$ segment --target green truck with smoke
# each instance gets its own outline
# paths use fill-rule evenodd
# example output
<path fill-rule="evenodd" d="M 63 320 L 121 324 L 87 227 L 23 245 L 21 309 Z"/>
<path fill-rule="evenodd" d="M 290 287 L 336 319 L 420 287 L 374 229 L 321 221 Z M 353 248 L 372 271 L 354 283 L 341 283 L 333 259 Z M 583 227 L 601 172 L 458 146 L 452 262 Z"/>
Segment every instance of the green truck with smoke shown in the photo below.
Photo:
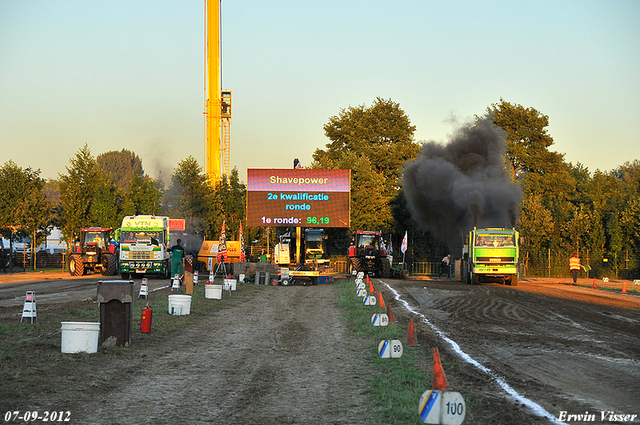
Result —
<path fill-rule="evenodd" d="M 482 282 L 500 280 L 513 286 L 517 286 L 519 269 L 519 233 L 515 229 L 497 228 L 474 229 L 469 234 L 469 250 L 467 282 L 476 285 Z"/>

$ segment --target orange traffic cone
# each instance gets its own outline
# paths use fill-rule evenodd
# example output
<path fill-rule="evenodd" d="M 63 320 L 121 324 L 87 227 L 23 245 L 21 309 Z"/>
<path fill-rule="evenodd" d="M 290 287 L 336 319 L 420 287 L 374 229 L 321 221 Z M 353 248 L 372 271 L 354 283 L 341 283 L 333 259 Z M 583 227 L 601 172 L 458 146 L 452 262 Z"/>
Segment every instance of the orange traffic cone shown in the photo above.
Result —
<path fill-rule="evenodd" d="M 448 389 L 448 384 L 441 362 L 438 349 L 434 347 L 434 356 L 433 379 L 433 384 L 432 386 L 434 390 L 444 391 Z"/>
<path fill-rule="evenodd" d="M 385 304 L 383 299 L 382 294 L 379 290 L 378 293 L 379 307 L 384 308 L 385 308 Z"/>
<path fill-rule="evenodd" d="M 413 346 L 417 345 L 417 336 L 416 331 L 414 325 L 413 319 L 410 319 L 409 329 L 408 330 L 407 345 L 409 346 Z"/>
<path fill-rule="evenodd" d="M 596 279 L 595 277 L 593 283 L 592 287 L 593 289 L 597 289 L 597 286 Z"/>
<path fill-rule="evenodd" d="M 387 305 L 387 314 L 389 322 L 390 323 L 396 322 L 395 321 L 395 320 L 391 310 L 390 305 Z"/>
<path fill-rule="evenodd" d="M 369 292 L 375 292 L 375 290 L 373 286 L 371 281 L 367 275 L 367 280 L 369 284 Z"/>
<path fill-rule="evenodd" d="M 627 281 L 623 282 L 622 292 L 620 293 L 624 294 L 627 294 L 626 282 Z"/>

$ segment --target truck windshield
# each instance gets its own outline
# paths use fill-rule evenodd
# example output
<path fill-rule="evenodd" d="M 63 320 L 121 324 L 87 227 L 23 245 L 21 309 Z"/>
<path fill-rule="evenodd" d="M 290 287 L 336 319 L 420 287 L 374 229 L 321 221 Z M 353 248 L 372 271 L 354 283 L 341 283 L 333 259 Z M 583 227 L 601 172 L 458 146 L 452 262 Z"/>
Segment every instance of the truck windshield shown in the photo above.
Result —
<path fill-rule="evenodd" d="M 162 236 L 162 232 L 158 231 L 121 231 L 121 237 L 120 242 L 126 244 L 134 244 L 159 245 L 163 240 Z"/>
<path fill-rule="evenodd" d="M 512 235 L 499 234 L 480 234 L 476 236 L 475 245 L 479 247 L 485 246 L 486 247 L 495 247 L 508 246 L 512 247 L 515 246 L 514 239 Z"/>

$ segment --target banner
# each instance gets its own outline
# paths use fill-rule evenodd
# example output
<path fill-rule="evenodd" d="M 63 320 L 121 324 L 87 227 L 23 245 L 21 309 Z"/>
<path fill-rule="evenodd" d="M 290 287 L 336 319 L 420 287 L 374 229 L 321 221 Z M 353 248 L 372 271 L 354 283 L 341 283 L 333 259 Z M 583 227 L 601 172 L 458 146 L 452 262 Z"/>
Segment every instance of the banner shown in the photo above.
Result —
<path fill-rule="evenodd" d="M 407 231 L 405 231 L 405 234 L 403 240 L 402 239 L 401 252 L 404 254 L 406 252 L 408 244 L 408 238 Z"/>
<path fill-rule="evenodd" d="M 240 221 L 239 237 L 240 243 L 240 262 L 246 262 L 245 247 L 243 234 L 242 221 Z"/>
<path fill-rule="evenodd" d="M 228 255 L 227 254 L 226 234 L 225 227 L 225 221 L 223 221 L 223 223 L 220 237 L 218 246 L 217 261 L 219 263 L 227 262 Z"/>

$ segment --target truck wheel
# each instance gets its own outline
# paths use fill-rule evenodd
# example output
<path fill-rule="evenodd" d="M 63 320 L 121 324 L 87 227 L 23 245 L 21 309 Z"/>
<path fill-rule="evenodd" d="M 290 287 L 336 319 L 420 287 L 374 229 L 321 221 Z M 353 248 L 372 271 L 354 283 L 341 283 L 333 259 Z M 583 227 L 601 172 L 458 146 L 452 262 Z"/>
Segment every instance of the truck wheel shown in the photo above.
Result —
<path fill-rule="evenodd" d="M 472 285 L 479 285 L 479 279 L 477 274 L 473 274 L 471 280 Z"/>
<path fill-rule="evenodd" d="M 516 275 L 512 275 L 510 279 L 510 286 L 517 286 L 518 282 L 518 276 Z"/>
<path fill-rule="evenodd" d="M 85 274 L 84 264 L 80 255 L 72 255 L 69 260 L 69 269 L 70 275 L 75 276 L 81 276 Z"/>
<path fill-rule="evenodd" d="M 379 274 L 380 272 L 380 277 L 384 278 L 388 278 L 391 276 L 391 272 L 390 263 L 388 258 L 381 258 L 380 261 L 380 267 Z"/>
<path fill-rule="evenodd" d="M 349 259 L 348 270 L 349 274 L 353 274 L 354 270 L 356 273 L 362 271 L 361 261 L 360 258 L 353 257 Z"/>
<path fill-rule="evenodd" d="M 130 273 L 123 273 L 125 272 L 121 273 L 121 276 L 122 280 L 129 280 L 130 276 Z"/>

